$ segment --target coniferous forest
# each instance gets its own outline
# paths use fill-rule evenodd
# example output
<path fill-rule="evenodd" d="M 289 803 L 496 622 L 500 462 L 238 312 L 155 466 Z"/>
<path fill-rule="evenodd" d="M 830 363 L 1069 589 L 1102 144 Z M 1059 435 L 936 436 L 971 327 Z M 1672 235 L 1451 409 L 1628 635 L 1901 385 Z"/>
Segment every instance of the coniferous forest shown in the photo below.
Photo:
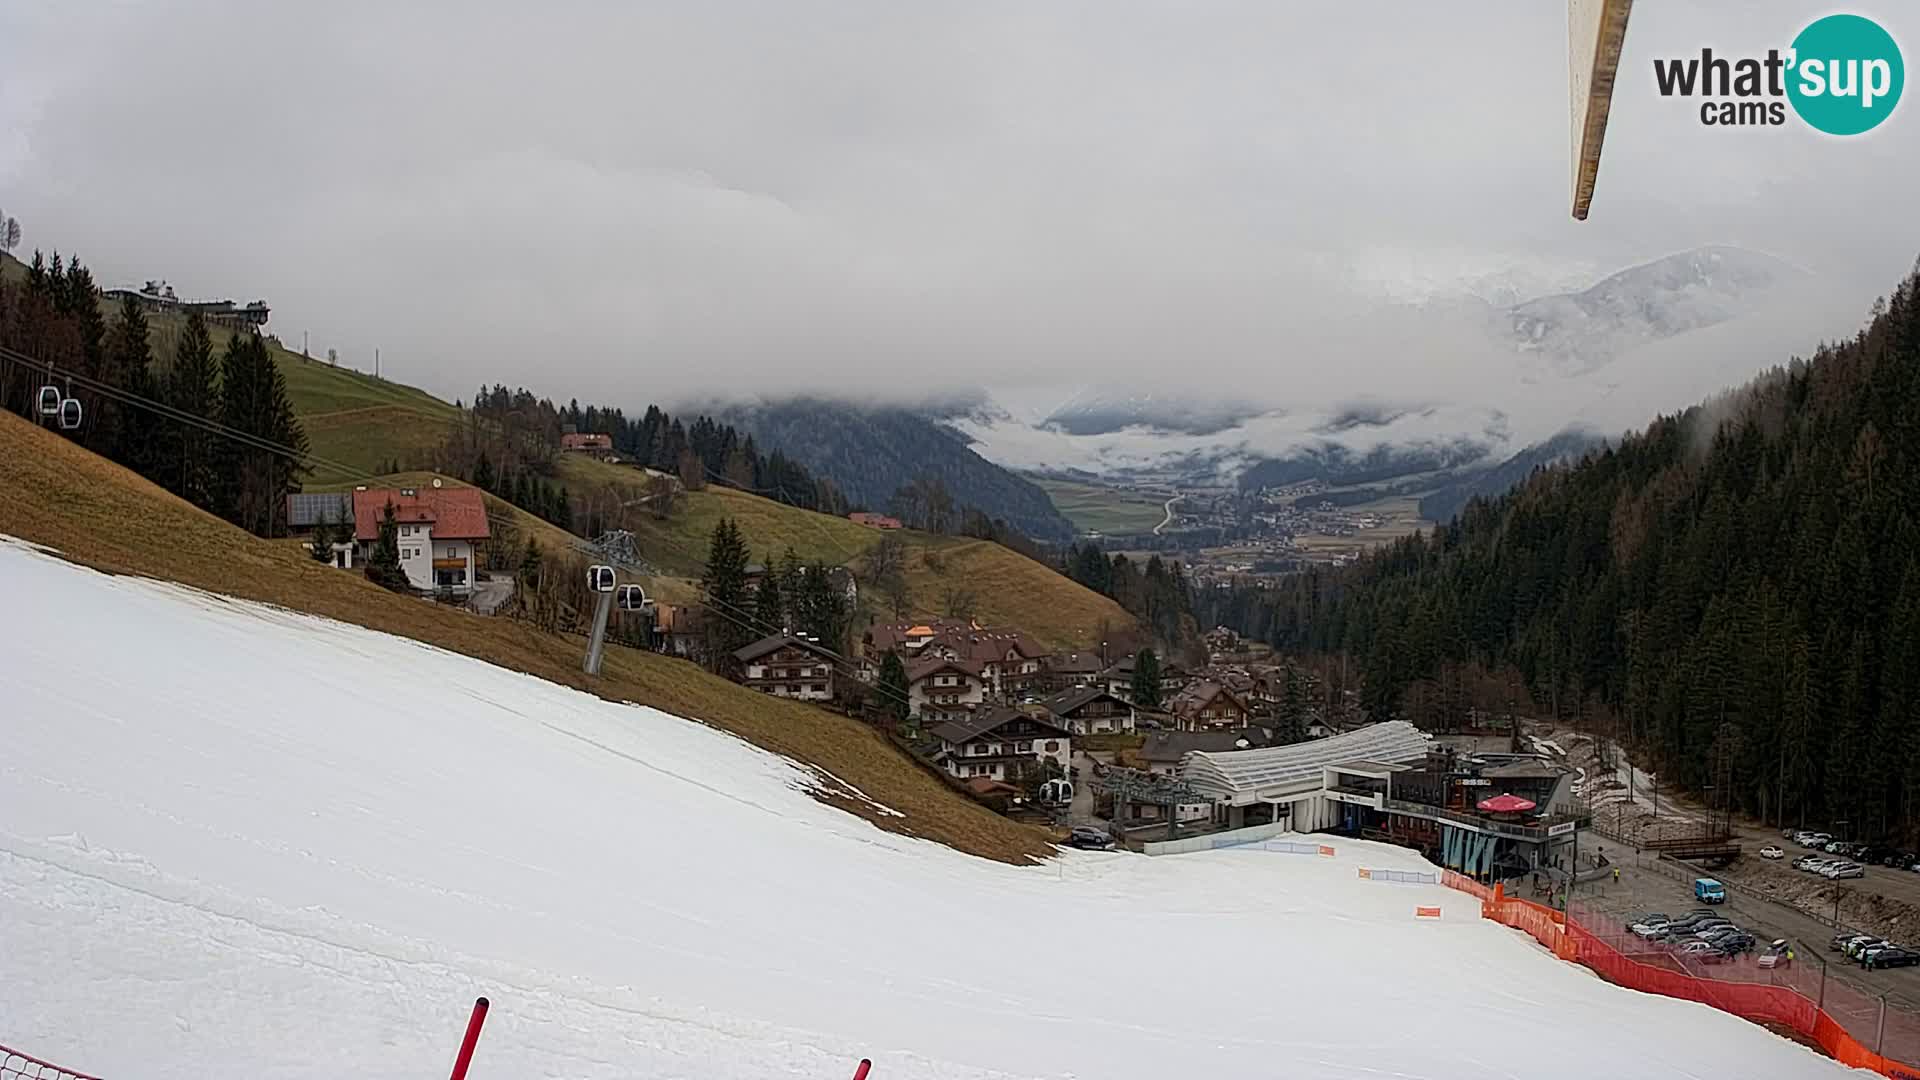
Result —
<path fill-rule="evenodd" d="M 258 333 L 229 333 L 221 345 L 198 314 L 190 316 L 170 356 L 155 355 L 145 311 L 133 300 L 124 301 L 109 320 L 101 314 L 101 293 L 81 261 L 35 253 L 24 280 L 0 285 L 0 408 L 38 420 L 38 392 L 49 381 L 43 363 L 112 389 L 113 394 L 57 377 L 51 382 L 82 405 L 83 424 L 69 436 L 186 499 L 264 537 L 286 534 L 287 494 L 299 491 L 308 439 L 294 413 L 284 378 Z"/>
<path fill-rule="evenodd" d="M 1713 801 L 1781 823 L 1848 821 L 1857 835 L 1913 836 L 1920 825 L 1920 357 L 1919 271 L 1874 308 L 1866 328 L 1705 404 L 1666 417 L 1569 467 L 1540 471 L 1504 497 L 1474 499 L 1452 523 L 1394 544 L 1347 568 L 1309 570 L 1268 588 L 1245 587 L 1196 597 L 1204 626 L 1222 623 L 1287 650 L 1344 651 L 1363 673 L 1364 703 L 1375 718 L 1402 716 L 1432 728 L 1463 726 L 1472 710 L 1495 714 L 1513 695 L 1634 747 L 1642 764 Z"/>

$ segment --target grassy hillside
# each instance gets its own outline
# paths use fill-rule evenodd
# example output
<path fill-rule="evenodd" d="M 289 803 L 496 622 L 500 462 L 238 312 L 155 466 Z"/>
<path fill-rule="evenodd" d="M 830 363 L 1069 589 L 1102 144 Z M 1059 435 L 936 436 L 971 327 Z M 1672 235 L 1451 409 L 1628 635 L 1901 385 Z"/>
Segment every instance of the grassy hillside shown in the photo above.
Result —
<path fill-rule="evenodd" d="M 523 623 L 488 618 L 380 590 L 358 575 L 321 566 L 290 545 L 259 540 L 111 463 L 9 414 L 0 414 L 0 491 L 0 532 L 54 548 L 70 560 L 108 572 L 144 575 L 307 612 L 418 640 L 616 700 L 648 705 L 710 724 L 822 771 L 825 800 L 889 830 L 925 837 L 983 857 L 1021 864 L 1051 851 L 1040 832 L 1008 821 L 953 793 L 864 725 L 820 709 L 758 695 L 680 660 L 609 646 L 601 679 L 590 680 L 579 672 L 580 638 L 537 633 Z"/>
<path fill-rule="evenodd" d="M 566 550 L 578 546 L 580 538 L 506 501 L 485 493 L 483 497 L 492 517 L 503 513 L 512 522 L 522 543 L 532 540 L 548 550 Z M 471 486 L 456 478 L 428 471 L 407 471 L 348 483 L 306 485 L 307 491 L 344 491 L 361 482 L 393 487 L 429 487 L 436 480 L 449 487 Z M 694 603 L 699 599 L 700 591 L 697 578 L 665 575 L 624 579 L 640 583 L 652 598 L 674 604 Z"/>
<path fill-rule="evenodd" d="M 334 464 L 320 465 L 304 481 L 307 490 L 334 490 L 378 478 L 391 461 L 408 467 L 429 458 L 458 414 L 454 406 L 418 389 L 307 358 L 270 344 L 315 455 Z M 1133 620 L 1119 605 L 1010 550 L 988 542 L 905 532 L 899 535 L 910 547 L 906 573 L 914 616 L 944 615 L 948 590 L 961 588 L 974 594 L 974 613 L 985 623 L 1021 627 L 1042 644 L 1065 650 L 1095 645 L 1102 626 L 1130 625 Z M 778 557 L 790 546 L 802 559 L 852 567 L 865 583 L 863 556 L 882 535 L 842 518 L 809 512 L 734 490 L 714 487 L 685 496 L 668 522 L 636 510 L 624 519 L 640 540 L 642 555 L 663 573 L 648 583 L 650 594 L 672 603 L 694 600 L 712 528 L 724 516 L 737 520 L 756 558 Z M 577 501 L 629 502 L 646 494 L 644 475 L 634 469 L 567 454 L 561 462 L 559 479 Z M 152 314 L 149 333 L 156 359 L 163 369 L 170 361 L 184 318 Z M 550 546 L 571 544 L 565 533 L 516 510 L 528 531 Z M 225 333 L 215 330 L 216 349 L 224 347 Z M 6 268 L 10 274 L 23 272 L 16 262 Z"/>
<path fill-rule="evenodd" d="M 903 530 L 895 534 L 908 546 L 906 569 L 912 613 L 923 616 L 944 614 L 947 589 L 962 588 L 975 594 L 974 613 L 984 624 L 1020 627 L 1045 646 L 1066 650 L 1096 646 L 1102 622 L 1111 627 L 1131 625 L 1134 620 L 1117 603 L 1015 552 L 992 542 Z M 723 516 L 736 519 L 757 559 L 780 556 L 790 546 L 802 560 L 850 565 L 865 586 L 865 555 L 885 534 L 841 518 L 809 512 L 735 490 L 714 486 L 685 494 L 667 521 L 642 513 L 630 514 L 626 523 L 634 531 L 644 557 L 667 574 L 698 578 L 712 529 Z M 562 461 L 561 476 L 576 498 L 614 497 L 609 488 L 635 499 L 645 492 L 639 471 L 571 455 Z"/>

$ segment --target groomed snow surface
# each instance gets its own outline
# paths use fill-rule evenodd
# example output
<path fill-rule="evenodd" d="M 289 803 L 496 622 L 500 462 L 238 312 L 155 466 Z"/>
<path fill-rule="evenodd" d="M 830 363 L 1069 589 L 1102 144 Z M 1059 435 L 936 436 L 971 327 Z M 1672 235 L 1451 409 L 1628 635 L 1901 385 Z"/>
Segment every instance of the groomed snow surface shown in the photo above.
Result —
<path fill-rule="evenodd" d="M 708 728 L 644 708 L 623 706 L 401 639 L 153 582 L 103 576 L 7 541 L 0 548 L 0 1042 L 112 1080 L 435 1077 L 446 1072 L 473 996 L 494 1002 L 471 1074 L 478 1079 L 846 1077 L 864 1054 L 880 1080 L 975 1077 L 1220 1078 L 1817 1077 L 1844 1073 L 1812 1052 L 1718 1011 L 1614 988 L 1478 916 L 1474 900 L 1441 888 L 1360 882 L 1357 867 L 1423 868 L 1411 851 L 1343 841 L 1334 860 L 1253 850 L 1171 857 L 1070 853 L 1045 867 L 1009 868 L 884 832 L 810 798 L 811 771 Z M 1416 905 L 1440 905 L 1441 921 L 1415 921 Z"/>

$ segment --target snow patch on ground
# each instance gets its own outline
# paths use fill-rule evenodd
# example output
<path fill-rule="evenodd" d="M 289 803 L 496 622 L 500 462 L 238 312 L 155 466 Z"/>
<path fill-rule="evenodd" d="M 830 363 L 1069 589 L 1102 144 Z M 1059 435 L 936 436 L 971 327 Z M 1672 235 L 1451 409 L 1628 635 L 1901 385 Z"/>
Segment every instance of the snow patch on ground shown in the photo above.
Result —
<path fill-rule="evenodd" d="M 1068 853 L 1044 867 L 1005 867 L 880 830 L 813 797 L 809 770 L 702 725 L 598 698 L 385 634 L 152 582 L 91 572 L 14 544 L 0 544 L 0 731 L 0 1041 L 112 1080 L 331 1077 L 416 1079 L 446 1069 L 473 996 L 495 1003 L 473 1067 L 475 1080 L 539 1077 L 834 1078 L 871 1055 L 877 1078 L 1276 1076 L 1341 1080 L 1509 1075 L 1514 1046 L 1607 1046 L 1555 1058 L 1566 1078 L 1843 1075 L 1835 1064 L 1723 1013 L 1614 988 L 1478 916 L 1473 898 L 1434 886 L 1367 884 L 1357 868 L 1426 869 L 1407 850 L 1339 840 L 1339 858 L 1238 850 L 1153 859 L 1118 853 Z M 1415 905 L 1441 906 L 1442 920 L 1415 920 Z M 1174 972 L 1172 989 L 1142 973 Z"/>

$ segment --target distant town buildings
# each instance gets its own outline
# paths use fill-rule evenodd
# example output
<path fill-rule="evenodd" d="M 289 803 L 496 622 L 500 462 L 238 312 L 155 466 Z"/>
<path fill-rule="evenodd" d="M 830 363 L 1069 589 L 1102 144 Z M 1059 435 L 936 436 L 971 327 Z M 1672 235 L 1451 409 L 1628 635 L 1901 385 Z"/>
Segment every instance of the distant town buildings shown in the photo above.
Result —
<path fill-rule="evenodd" d="M 863 512 L 855 512 L 848 514 L 849 520 L 861 525 L 882 530 L 897 530 L 903 528 L 902 523 L 899 519 L 882 514 Z"/>

